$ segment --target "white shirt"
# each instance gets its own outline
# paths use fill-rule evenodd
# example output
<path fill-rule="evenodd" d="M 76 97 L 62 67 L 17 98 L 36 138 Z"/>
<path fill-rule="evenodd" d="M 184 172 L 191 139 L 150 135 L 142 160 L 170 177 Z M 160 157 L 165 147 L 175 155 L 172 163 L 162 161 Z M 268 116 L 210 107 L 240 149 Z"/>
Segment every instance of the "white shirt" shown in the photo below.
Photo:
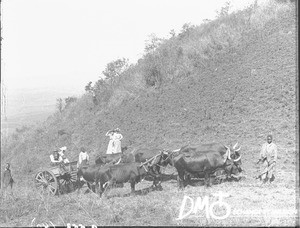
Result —
<path fill-rule="evenodd" d="M 51 162 L 56 163 L 58 163 L 64 160 L 62 158 L 60 155 L 57 161 L 56 159 L 55 161 L 54 156 L 55 155 L 51 154 L 50 157 Z"/>
<path fill-rule="evenodd" d="M 61 150 L 58 152 L 64 163 L 69 163 L 69 161 L 64 154 L 64 152 L 65 151 Z"/>
<path fill-rule="evenodd" d="M 87 152 L 80 152 L 79 156 L 79 160 L 78 163 L 81 164 L 83 160 L 89 160 L 89 154 L 88 156 Z"/>
<path fill-rule="evenodd" d="M 121 141 L 123 138 L 123 136 L 119 133 L 114 133 L 113 138 L 114 141 Z"/>

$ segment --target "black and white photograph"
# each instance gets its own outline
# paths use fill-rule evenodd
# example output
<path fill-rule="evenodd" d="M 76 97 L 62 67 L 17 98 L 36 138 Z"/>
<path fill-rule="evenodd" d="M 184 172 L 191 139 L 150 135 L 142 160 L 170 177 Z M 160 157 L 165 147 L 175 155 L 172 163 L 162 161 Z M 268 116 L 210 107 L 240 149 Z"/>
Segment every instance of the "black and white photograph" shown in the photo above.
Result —
<path fill-rule="evenodd" d="M 1 141 L 0 164 L 0 227 L 100 227 L 114 226 L 271 227 L 299 227 L 299 171 L 298 4 L 296 0 L 96 0 L 1 0 Z"/>

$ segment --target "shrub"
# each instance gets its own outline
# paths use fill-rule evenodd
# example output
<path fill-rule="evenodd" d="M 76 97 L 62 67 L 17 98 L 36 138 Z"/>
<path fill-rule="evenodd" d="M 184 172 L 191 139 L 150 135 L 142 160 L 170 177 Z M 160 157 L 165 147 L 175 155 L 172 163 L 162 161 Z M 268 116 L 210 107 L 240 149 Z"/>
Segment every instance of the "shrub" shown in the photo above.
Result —
<path fill-rule="evenodd" d="M 77 97 L 71 96 L 73 97 L 69 97 L 65 98 L 65 108 L 68 108 L 70 105 L 71 104 L 77 101 Z"/>

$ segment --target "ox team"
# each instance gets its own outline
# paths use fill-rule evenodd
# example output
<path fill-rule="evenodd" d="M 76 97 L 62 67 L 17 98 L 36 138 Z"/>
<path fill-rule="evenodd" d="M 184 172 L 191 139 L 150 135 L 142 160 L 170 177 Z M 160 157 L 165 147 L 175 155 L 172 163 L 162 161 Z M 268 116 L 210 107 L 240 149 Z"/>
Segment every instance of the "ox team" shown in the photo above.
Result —
<path fill-rule="evenodd" d="M 202 144 L 194 146 L 186 145 L 176 150 L 167 150 L 142 148 L 126 153 L 122 152 L 121 141 L 123 138 L 119 128 L 106 132 L 110 139 L 108 146 L 106 155 L 101 155 L 96 158 L 95 164 L 89 165 L 89 156 L 84 146 L 80 150 L 77 167 L 78 183 L 87 182 L 88 185 L 100 186 L 98 188 L 100 196 L 107 189 L 115 184 L 121 184 L 129 182 L 131 186 L 131 192 L 135 193 L 135 184 L 144 179 L 149 180 L 153 180 L 153 187 L 161 187 L 161 168 L 170 165 L 176 168 L 178 174 L 177 178 L 178 188 L 184 188 L 191 178 L 204 178 L 206 186 L 210 186 L 213 180 L 221 181 L 230 178 L 239 179 L 239 174 L 242 172 L 241 149 L 237 142 L 234 146 L 227 146 L 220 143 L 216 143 Z M 260 175 L 256 176 L 264 183 L 270 183 L 274 181 L 275 177 L 275 168 L 277 160 L 277 147 L 273 140 L 272 135 L 267 135 L 267 142 L 263 144 L 259 155 L 259 159 L 257 163 L 262 163 L 262 169 Z M 51 165 L 54 166 L 61 165 L 62 167 L 69 162 L 65 154 L 67 147 L 64 146 L 58 150 L 56 150 L 50 155 Z M 11 177 L 11 172 L 8 164 L 3 181 L 7 185 L 12 185 L 13 181 Z M 10 175 L 7 175 L 8 171 Z"/>

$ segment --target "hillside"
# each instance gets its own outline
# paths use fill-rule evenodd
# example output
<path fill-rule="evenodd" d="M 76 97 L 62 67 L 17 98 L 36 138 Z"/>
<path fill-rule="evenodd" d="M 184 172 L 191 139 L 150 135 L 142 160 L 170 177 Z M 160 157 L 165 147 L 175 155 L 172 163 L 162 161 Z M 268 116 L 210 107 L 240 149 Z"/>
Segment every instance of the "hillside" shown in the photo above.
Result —
<path fill-rule="evenodd" d="M 121 146 L 129 146 L 129 151 L 140 146 L 175 149 L 185 145 L 217 141 L 229 145 L 238 141 L 242 147 L 243 165 L 250 175 L 256 172 L 254 163 L 257 159 L 259 150 L 268 133 L 272 133 L 279 150 L 280 168 L 284 167 L 289 172 L 295 174 L 295 160 L 298 153 L 296 146 L 296 87 L 297 83 L 296 60 L 296 40 L 297 35 L 295 6 L 291 3 L 280 4 L 272 2 L 268 5 L 260 6 L 252 6 L 247 9 L 198 26 L 190 26 L 181 33 L 161 43 L 154 51 L 146 53 L 143 58 L 121 75 L 107 99 L 98 105 L 94 105 L 91 94 L 87 93 L 60 113 L 56 112 L 37 128 L 25 130 L 15 134 L 2 142 L 2 162 L 10 161 L 16 177 L 22 183 L 31 178 L 39 168 L 48 166 L 50 153 L 53 149 L 67 145 L 69 160 L 76 160 L 81 146 L 88 147 L 92 161 L 97 154 L 105 153 L 108 141 L 104 134 L 110 129 L 119 127 L 124 137 Z M 294 189 L 294 175 L 290 175 L 288 181 L 290 190 Z M 177 225 L 171 221 L 175 214 L 169 213 L 170 220 L 164 219 L 166 225 Z M 107 218 L 102 224 L 122 224 Z M 136 220 L 132 225 L 149 224 Z M 152 225 L 157 223 L 149 220 Z M 288 199 L 282 199 L 282 203 Z M 185 223 L 191 225 L 195 223 Z"/>

